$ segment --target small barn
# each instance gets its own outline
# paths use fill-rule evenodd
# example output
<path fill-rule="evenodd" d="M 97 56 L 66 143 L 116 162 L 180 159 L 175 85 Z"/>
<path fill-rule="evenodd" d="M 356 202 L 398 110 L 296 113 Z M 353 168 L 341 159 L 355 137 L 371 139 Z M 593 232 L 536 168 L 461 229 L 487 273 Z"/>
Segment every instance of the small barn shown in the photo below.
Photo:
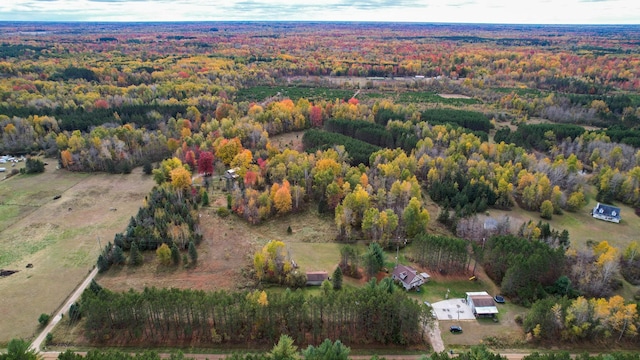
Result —
<path fill-rule="evenodd" d="M 407 291 L 418 287 L 423 284 L 428 280 L 430 276 L 426 273 L 418 274 L 416 270 L 408 266 L 402 265 L 397 265 L 394 269 L 392 275 L 392 279 L 395 281 L 399 281 L 402 285 Z"/>
<path fill-rule="evenodd" d="M 467 303 L 471 309 L 472 313 L 477 317 L 493 317 L 499 312 L 495 304 L 493 297 L 486 292 L 466 292 L 466 299 Z"/>
<path fill-rule="evenodd" d="M 595 218 L 611 222 L 618 223 L 621 221 L 620 208 L 610 205 L 598 203 L 593 209 L 592 212 L 592 216 Z"/>
<path fill-rule="evenodd" d="M 309 272 L 306 272 L 307 279 L 306 284 L 307 286 L 312 285 L 319 286 L 320 284 L 321 286 L 324 281 L 329 279 L 328 273 L 325 271 L 313 271 Z"/>

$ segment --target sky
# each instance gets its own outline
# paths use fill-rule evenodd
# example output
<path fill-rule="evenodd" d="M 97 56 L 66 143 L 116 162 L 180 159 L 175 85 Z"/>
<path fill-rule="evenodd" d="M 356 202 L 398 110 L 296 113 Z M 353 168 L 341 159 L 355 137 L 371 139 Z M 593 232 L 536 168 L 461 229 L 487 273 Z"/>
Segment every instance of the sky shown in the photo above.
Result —
<path fill-rule="evenodd" d="M 533 24 L 640 24 L 640 0 L 346 0 L 0 0 L 0 21 L 236 21 L 240 20 L 259 21 L 364 21 L 419 22 L 490 23 Z"/>

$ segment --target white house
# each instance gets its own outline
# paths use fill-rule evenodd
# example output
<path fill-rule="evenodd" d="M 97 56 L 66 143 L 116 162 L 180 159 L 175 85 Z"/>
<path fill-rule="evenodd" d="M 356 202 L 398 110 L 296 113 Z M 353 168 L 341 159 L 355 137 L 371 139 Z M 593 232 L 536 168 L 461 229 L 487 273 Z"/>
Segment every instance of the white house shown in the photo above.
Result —
<path fill-rule="evenodd" d="M 620 212 L 620 208 L 614 206 L 598 203 L 597 204 L 592 211 L 592 216 L 595 218 L 615 223 L 619 223 L 621 219 Z"/>
<path fill-rule="evenodd" d="M 423 284 L 428 280 L 430 276 L 426 273 L 422 273 L 418 274 L 416 270 L 408 266 L 402 265 L 397 265 L 394 269 L 392 275 L 392 279 L 400 282 L 407 291 L 418 287 Z"/>

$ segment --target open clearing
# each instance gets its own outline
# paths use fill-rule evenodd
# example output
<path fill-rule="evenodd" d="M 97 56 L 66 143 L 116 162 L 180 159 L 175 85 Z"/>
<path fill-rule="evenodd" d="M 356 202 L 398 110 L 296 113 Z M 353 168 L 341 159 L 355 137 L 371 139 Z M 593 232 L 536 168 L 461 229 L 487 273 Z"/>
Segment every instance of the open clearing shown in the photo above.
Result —
<path fill-rule="evenodd" d="M 243 275 L 243 271 L 249 270 L 253 263 L 253 254 L 270 240 L 281 240 L 287 244 L 291 256 L 303 271 L 320 270 L 332 271 L 339 260 L 339 245 L 330 243 L 336 235 L 332 217 L 320 217 L 313 206 L 303 212 L 276 217 L 258 225 L 250 225 L 244 220 L 233 214 L 223 218 L 216 215 L 216 208 L 226 205 L 226 194 L 215 188 L 210 194 L 212 206 L 201 209 L 200 225 L 203 231 L 204 240 L 198 247 L 198 263 L 193 269 L 159 266 L 154 252 L 145 252 L 145 265 L 137 268 L 126 266 L 120 269 L 114 267 L 109 271 L 98 276 L 97 281 L 103 286 L 115 291 L 142 290 L 146 287 L 162 287 L 187 288 L 203 290 L 237 290 L 251 287 L 255 284 L 251 279 Z M 292 234 L 286 233 L 289 225 L 292 229 Z M 310 246 L 314 251 L 309 251 Z"/>
<path fill-rule="evenodd" d="M 19 270 L 14 274 L 0 279 L 0 343 L 5 343 L 14 338 L 32 338 L 38 326 L 37 318 L 42 313 L 52 313 L 84 278 L 93 266 L 100 251 L 98 240 L 103 247 L 107 242 L 112 241 L 115 234 L 124 230 L 131 216 L 137 212 L 143 200 L 154 184 L 151 177 L 143 175 L 141 169 L 136 169 L 130 175 L 91 174 L 71 173 L 65 170 L 57 170 L 53 165 L 47 165 L 45 173 L 34 175 L 18 175 L 0 182 L 0 268 L 8 270 Z M 46 159 L 51 164 L 57 163 L 52 159 Z M 27 264 L 32 264 L 33 268 L 26 268 Z M 52 198 L 61 194 L 59 199 Z"/>
<path fill-rule="evenodd" d="M 592 198 L 585 207 L 574 213 L 566 211 L 561 215 L 553 215 L 552 221 L 540 218 L 539 213 L 526 211 L 516 206 L 510 211 L 505 211 L 492 209 L 488 211 L 491 217 L 498 219 L 508 215 L 510 219 L 512 228 L 516 231 L 521 224 L 530 220 L 536 223 L 540 221 L 549 223 L 552 228 L 560 231 L 565 229 L 569 232 L 571 247 L 578 250 L 587 248 L 587 242 L 599 242 L 605 240 L 623 252 L 630 242 L 637 240 L 640 233 L 640 218 L 634 213 L 634 209 L 618 202 L 614 205 L 621 208 L 622 221 L 618 224 L 592 218 L 591 211 L 597 202 Z"/>

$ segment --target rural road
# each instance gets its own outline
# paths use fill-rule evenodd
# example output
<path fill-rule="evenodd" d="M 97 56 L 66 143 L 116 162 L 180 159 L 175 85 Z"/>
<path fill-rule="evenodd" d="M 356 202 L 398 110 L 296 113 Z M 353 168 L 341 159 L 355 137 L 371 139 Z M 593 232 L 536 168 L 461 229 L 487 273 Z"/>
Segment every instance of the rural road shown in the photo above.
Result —
<path fill-rule="evenodd" d="M 230 354 L 184 354 L 186 359 L 205 360 L 222 360 L 227 358 Z M 419 360 L 423 355 L 377 355 L 382 358 L 389 360 Z M 509 360 L 521 360 L 529 354 L 519 353 L 506 353 L 500 354 Z M 59 352 L 41 352 L 40 354 L 43 360 L 55 360 L 58 358 Z M 370 360 L 374 355 L 355 355 L 353 356 L 349 356 L 349 359 L 356 360 Z M 168 358 L 172 355 L 168 353 L 159 353 L 160 356 L 163 360 Z M 85 356 L 87 352 L 78 352 L 78 354 Z M 457 357 L 455 353 L 452 357 Z M 431 353 L 424 353 L 427 355 Z"/>
<path fill-rule="evenodd" d="M 85 279 L 77 288 L 71 295 L 64 304 L 58 311 L 53 318 L 31 344 L 30 348 L 36 351 L 40 351 L 41 346 L 46 337 L 47 334 L 50 333 L 57 324 L 62 318 L 63 314 L 68 311 L 69 307 L 76 302 L 83 292 L 89 285 L 98 273 L 97 265 L 88 275 Z M 43 355 L 49 353 L 42 353 Z M 56 357 L 57 359 L 57 352 Z"/>

